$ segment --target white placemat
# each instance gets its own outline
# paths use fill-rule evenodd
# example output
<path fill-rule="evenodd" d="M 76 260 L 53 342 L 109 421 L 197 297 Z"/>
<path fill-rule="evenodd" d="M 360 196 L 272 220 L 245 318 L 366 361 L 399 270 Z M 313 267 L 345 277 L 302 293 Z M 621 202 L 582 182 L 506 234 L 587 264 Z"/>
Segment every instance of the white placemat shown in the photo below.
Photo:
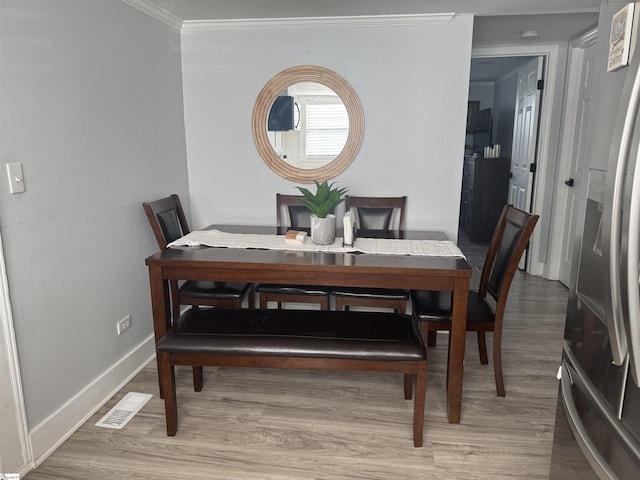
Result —
<path fill-rule="evenodd" d="M 309 238 L 301 245 L 285 243 L 284 235 L 250 234 L 233 233 L 223 232 L 219 230 L 207 230 L 205 231 L 194 231 L 168 245 L 169 247 L 192 246 L 201 246 L 239 248 L 252 248 L 261 249 L 327 252 L 342 253 L 356 252 L 378 254 L 431 256 L 454 257 L 465 258 L 460 249 L 451 241 L 391 239 L 357 238 L 353 246 L 343 246 L 341 237 L 336 238 L 333 244 L 327 245 L 316 245 Z"/>

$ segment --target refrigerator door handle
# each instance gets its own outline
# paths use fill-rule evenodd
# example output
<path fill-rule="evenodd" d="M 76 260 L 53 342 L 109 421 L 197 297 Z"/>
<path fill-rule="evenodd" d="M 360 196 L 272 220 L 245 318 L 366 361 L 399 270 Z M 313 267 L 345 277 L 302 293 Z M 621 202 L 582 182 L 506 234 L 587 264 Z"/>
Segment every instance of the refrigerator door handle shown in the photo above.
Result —
<path fill-rule="evenodd" d="M 627 357 L 627 339 L 625 333 L 622 309 L 620 266 L 621 231 L 622 219 L 622 209 L 624 190 L 624 184 L 627 162 L 633 134 L 633 130 L 640 100 L 640 69 L 634 80 L 622 130 L 613 185 L 613 197 L 611 202 L 606 204 L 606 210 L 604 215 L 605 221 L 610 221 L 608 251 L 608 259 L 609 303 L 607 324 L 612 351 L 613 363 L 621 366 Z"/>
<path fill-rule="evenodd" d="M 626 287 L 628 316 L 626 324 L 628 341 L 630 369 L 636 386 L 640 386 L 640 290 L 639 286 L 640 276 L 640 188 L 636 188 L 640 183 L 640 154 L 634 172 L 629 209 L 629 223 L 626 266 Z"/>

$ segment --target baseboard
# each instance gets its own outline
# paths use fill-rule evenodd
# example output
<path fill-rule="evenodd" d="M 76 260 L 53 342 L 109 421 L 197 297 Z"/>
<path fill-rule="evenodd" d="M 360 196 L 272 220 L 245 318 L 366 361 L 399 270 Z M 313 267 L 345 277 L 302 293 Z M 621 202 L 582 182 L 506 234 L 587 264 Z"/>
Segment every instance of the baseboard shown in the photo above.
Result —
<path fill-rule="evenodd" d="M 151 361 L 155 359 L 155 341 L 152 334 L 106 372 L 97 378 L 50 416 L 31 430 L 30 435 L 35 466 L 39 465 L 124 386 Z"/>

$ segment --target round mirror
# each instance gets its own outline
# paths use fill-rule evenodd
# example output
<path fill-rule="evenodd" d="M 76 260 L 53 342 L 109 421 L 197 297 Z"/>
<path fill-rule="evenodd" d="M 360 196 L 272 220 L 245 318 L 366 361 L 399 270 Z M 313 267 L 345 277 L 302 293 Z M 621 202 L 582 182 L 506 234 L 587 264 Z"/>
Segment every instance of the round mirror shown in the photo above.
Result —
<path fill-rule="evenodd" d="M 327 180 L 336 176 L 346 169 L 354 159 L 362 143 L 364 131 L 364 117 L 360 102 L 352 87 L 341 77 L 333 71 L 317 66 L 296 66 L 279 73 L 267 83 L 258 96 L 253 112 L 253 135 L 256 146 L 265 163 L 277 174 L 287 179 L 304 183 Z"/>

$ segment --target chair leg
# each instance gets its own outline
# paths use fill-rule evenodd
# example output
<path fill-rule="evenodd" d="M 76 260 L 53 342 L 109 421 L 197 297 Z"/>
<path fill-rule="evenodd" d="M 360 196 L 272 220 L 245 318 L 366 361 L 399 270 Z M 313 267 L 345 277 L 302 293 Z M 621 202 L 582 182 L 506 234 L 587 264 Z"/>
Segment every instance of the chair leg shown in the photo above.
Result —
<path fill-rule="evenodd" d="M 407 400 L 411 399 L 412 395 L 413 383 L 414 376 L 416 375 L 404 373 L 404 398 Z"/>
<path fill-rule="evenodd" d="M 427 366 L 426 362 L 421 362 L 418 367 L 418 371 L 416 377 L 416 388 L 414 402 L 413 437 L 414 435 L 414 447 L 421 447 L 423 443 L 424 415 L 426 400 L 427 378 Z"/>
<path fill-rule="evenodd" d="M 335 305 L 334 307 L 335 311 L 342 311 L 344 307 L 344 302 L 342 297 L 340 296 L 336 296 L 334 297 L 335 301 Z"/>
<path fill-rule="evenodd" d="M 488 359 L 486 347 L 486 343 L 485 332 L 481 331 L 477 331 L 478 345 L 479 353 L 481 364 L 488 365 Z"/>
<path fill-rule="evenodd" d="M 494 332 L 493 345 L 493 356 L 494 372 L 496 387 L 497 395 L 501 397 L 505 397 L 505 391 L 502 367 L 501 350 L 501 332 Z"/>
<path fill-rule="evenodd" d="M 251 287 L 249 292 L 248 295 L 248 308 L 250 309 L 254 309 L 255 307 L 255 292 L 253 287 Z"/>
<path fill-rule="evenodd" d="M 176 281 L 171 281 L 170 284 L 171 295 L 172 313 L 172 323 L 178 320 L 180 316 L 180 306 L 178 285 Z"/>
<path fill-rule="evenodd" d="M 324 297 L 323 298 L 320 302 L 320 309 L 324 311 L 328 311 L 330 308 L 330 297 L 327 295 L 328 296 Z"/>
<path fill-rule="evenodd" d="M 171 362 L 169 353 L 164 353 L 158 352 L 159 367 L 159 373 L 160 381 L 163 387 L 165 406 L 166 427 L 168 436 L 174 436 L 177 431 L 177 408 L 176 397 L 175 374 L 175 370 Z"/>
<path fill-rule="evenodd" d="M 259 296 L 259 308 L 262 309 L 266 309 L 268 308 L 268 304 L 267 297 L 265 294 L 260 293 Z"/>
<path fill-rule="evenodd" d="M 446 375 L 445 379 L 449 379 L 449 370 L 451 351 L 451 340 L 452 336 L 450 331 L 450 333 L 448 336 L 447 357 L 447 363 Z M 448 380 L 446 383 L 448 389 Z"/>
<path fill-rule="evenodd" d="M 203 367 L 201 366 L 192 366 L 193 374 L 194 391 L 199 392 L 202 390 L 203 384 Z"/>

